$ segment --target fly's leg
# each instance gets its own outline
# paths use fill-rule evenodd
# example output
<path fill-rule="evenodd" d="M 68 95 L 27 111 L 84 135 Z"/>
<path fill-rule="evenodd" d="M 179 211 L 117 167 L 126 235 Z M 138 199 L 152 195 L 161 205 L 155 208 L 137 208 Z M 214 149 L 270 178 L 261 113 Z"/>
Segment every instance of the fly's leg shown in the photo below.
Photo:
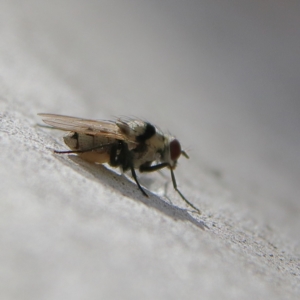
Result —
<path fill-rule="evenodd" d="M 136 173 L 134 169 L 133 165 L 132 163 L 130 167 L 132 175 L 136 183 L 143 194 L 144 196 L 148 197 L 147 193 L 146 193 L 139 183 L 137 179 Z"/>
<path fill-rule="evenodd" d="M 174 173 L 172 169 L 170 169 L 171 173 L 172 181 L 174 189 L 176 190 L 181 197 L 186 203 L 200 214 L 201 214 L 201 211 L 197 208 L 190 202 L 187 200 L 177 187 L 177 185 Z"/>
<path fill-rule="evenodd" d="M 169 166 L 169 164 L 167 163 L 163 163 L 155 165 L 152 166 L 147 163 L 144 164 L 139 167 L 140 172 L 152 172 L 157 171 L 161 169 Z"/>
<path fill-rule="evenodd" d="M 79 150 L 68 150 L 66 151 L 54 150 L 54 153 L 59 154 L 66 154 L 79 153 L 83 153 L 92 151 L 98 149 L 104 148 L 112 145 L 110 144 L 106 144 L 104 145 L 100 145 L 93 147 L 85 149 Z"/>
<path fill-rule="evenodd" d="M 146 163 L 146 164 L 140 166 L 140 171 L 143 172 L 151 172 L 159 170 L 166 167 L 170 167 L 171 166 L 167 163 L 163 163 L 156 165 L 152 166 Z M 170 168 L 172 181 L 173 185 L 174 188 L 185 202 L 196 211 L 200 214 L 201 213 L 199 209 L 197 208 L 191 203 L 187 200 L 177 187 L 177 185 L 174 173 L 172 168 Z"/>
<path fill-rule="evenodd" d="M 121 166 L 123 170 L 124 171 L 125 171 L 129 169 L 131 170 L 132 176 L 141 192 L 142 192 L 144 196 L 148 197 L 148 196 L 138 181 L 132 160 L 132 154 L 130 150 L 128 149 L 128 145 L 122 141 L 120 141 L 116 144 L 115 144 L 111 147 L 110 158 L 110 165 L 114 167 Z"/>

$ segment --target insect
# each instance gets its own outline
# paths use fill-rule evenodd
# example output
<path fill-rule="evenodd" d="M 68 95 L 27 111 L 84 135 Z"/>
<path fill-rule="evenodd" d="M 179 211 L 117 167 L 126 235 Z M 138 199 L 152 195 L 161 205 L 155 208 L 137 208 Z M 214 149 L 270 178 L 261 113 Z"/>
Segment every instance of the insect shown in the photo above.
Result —
<path fill-rule="evenodd" d="M 133 178 L 143 195 L 148 196 L 138 181 L 135 170 L 136 168 L 141 172 L 151 172 L 166 168 L 170 169 L 173 186 L 184 201 L 200 214 L 200 210 L 187 200 L 177 187 L 174 171 L 178 158 L 182 155 L 187 158 L 189 158 L 185 151 L 182 150 L 179 141 L 174 137 L 168 134 L 163 133 L 156 127 L 150 123 L 135 119 L 119 119 L 115 121 L 81 119 L 81 118 L 67 116 L 54 114 L 47 114 L 41 113 L 40 115 L 45 123 L 57 129 L 66 131 L 70 131 L 64 138 L 64 143 L 72 150 L 66 151 L 61 151 L 55 150 L 54 152 L 60 154 L 66 154 L 73 153 L 77 154 L 83 159 L 90 162 L 103 164 L 106 163 L 113 167 L 119 167 L 124 171 L 130 170 Z"/>

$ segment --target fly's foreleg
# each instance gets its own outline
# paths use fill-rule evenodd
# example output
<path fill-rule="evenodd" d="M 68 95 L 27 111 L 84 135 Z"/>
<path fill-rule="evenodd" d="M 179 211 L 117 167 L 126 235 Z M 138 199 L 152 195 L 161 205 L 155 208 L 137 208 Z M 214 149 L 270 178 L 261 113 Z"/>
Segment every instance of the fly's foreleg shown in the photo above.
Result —
<path fill-rule="evenodd" d="M 156 165 L 154 165 L 152 166 L 146 163 L 146 164 L 140 166 L 140 172 L 151 172 L 159 170 L 166 167 L 170 167 L 171 175 L 173 186 L 174 188 L 185 202 L 191 207 L 199 213 L 200 213 L 200 210 L 197 208 L 185 198 L 185 197 L 180 191 L 177 186 L 177 185 L 173 169 L 172 169 L 168 163 L 163 163 Z"/>
<path fill-rule="evenodd" d="M 188 201 L 185 197 L 180 191 L 177 187 L 177 185 L 175 177 L 173 170 L 174 169 L 170 169 L 171 173 L 172 181 L 174 189 L 176 190 L 181 197 L 188 205 L 194 209 L 200 214 L 202 212 L 197 208 L 192 204 L 192 203 Z"/>

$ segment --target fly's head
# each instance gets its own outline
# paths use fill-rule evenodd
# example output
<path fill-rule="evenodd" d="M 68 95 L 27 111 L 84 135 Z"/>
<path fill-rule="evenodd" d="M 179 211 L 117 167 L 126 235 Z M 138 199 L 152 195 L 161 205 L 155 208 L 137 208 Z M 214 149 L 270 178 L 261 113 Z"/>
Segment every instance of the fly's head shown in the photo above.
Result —
<path fill-rule="evenodd" d="M 182 155 L 187 158 L 189 158 L 185 151 L 184 152 L 181 148 L 180 142 L 176 139 L 172 137 L 172 138 L 169 139 L 168 144 L 165 150 L 165 154 L 164 159 L 168 164 L 169 162 L 169 168 L 171 169 L 175 169 L 178 160 L 180 156 L 181 155 Z"/>

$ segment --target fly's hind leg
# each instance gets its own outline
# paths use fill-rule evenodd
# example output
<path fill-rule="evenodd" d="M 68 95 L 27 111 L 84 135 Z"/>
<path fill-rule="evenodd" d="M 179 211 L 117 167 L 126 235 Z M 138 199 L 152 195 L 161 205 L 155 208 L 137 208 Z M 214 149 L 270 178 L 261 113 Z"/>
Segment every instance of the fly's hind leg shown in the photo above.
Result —
<path fill-rule="evenodd" d="M 65 150 L 67 151 L 54 150 L 54 153 L 58 154 L 62 154 L 83 153 L 88 152 L 99 149 L 107 147 L 111 145 L 112 144 L 103 144 L 105 145 L 100 145 L 93 147 L 85 149 L 77 150 Z"/>

